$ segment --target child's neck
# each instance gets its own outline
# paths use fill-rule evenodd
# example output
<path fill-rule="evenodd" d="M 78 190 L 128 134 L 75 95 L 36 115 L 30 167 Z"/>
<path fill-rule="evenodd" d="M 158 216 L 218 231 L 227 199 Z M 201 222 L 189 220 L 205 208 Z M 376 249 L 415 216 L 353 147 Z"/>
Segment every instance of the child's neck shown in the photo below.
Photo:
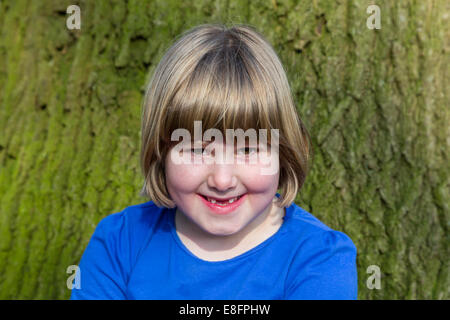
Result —
<path fill-rule="evenodd" d="M 175 215 L 176 232 L 183 243 L 192 253 L 203 260 L 212 261 L 218 261 L 230 259 L 235 256 L 239 255 L 257 246 L 278 231 L 282 224 L 285 213 L 284 208 L 281 208 L 272 203 L 264 212 L 259 215 L 239 232 L 228 236 L 217 236 L 206 232 L 193 222 L 181 212 L 177 209 Z"/>

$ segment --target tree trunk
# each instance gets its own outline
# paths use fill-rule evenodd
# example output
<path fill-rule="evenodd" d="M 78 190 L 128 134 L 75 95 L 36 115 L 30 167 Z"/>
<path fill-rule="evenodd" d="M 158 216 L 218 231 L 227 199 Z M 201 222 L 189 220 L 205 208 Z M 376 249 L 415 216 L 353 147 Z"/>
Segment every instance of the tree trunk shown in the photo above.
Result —
<path fill-rule="evenodd" d="M 68 299 L 67 267 L 77 264 L 99 220 L 130 205 L 149 201 L 138 196 L 143 180 L 139 167 L 140 111 L 146 83 L 165 50 L 181 32 L 201 23 L 244 23 L 252 25 L 267 37 L 279 55 L 286 69 L 300 116 L 310 131 L 314 149 L 314 164 L 295 202 L 331 227 L 350 235 L 358 250 L 359 299 L 448 299 L 448 244 L 449 162 L 447 157 L 449 140 L 448 93 L 445 89 L 448 78 L 448 1 L 379 1 L 381 29 L 369 29 L 365 23 L 371 14 L 366 11 L 371 1 L 279 1 L 179 1 L 169 0 L 141 1 L 10 1 L 0 3 L 0 299 Z M 69 30 L 66 25 L 68 5 L 77 4 L 81 10 L 81 30 Z M 379 266 L 381 273 L 381 289 L 369 289 L 366 282 L 370 275 L 366 269 L 371 265 Z"/>

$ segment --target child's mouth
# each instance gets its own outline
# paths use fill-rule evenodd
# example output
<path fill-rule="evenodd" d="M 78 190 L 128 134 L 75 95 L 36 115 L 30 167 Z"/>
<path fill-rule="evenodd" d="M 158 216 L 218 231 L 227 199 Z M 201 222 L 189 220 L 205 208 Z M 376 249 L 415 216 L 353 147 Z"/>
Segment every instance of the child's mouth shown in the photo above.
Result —
<path fill-rule="evenodd" d="M 211 203 L 216 204 L 221 206 L 225 206 L 230 204 L 240 199 L 243 195 L 242 195 L 235 197 L 222 200 L 216 198 L 212 198 L 204 195 L 201 195 L 202 197 Z"/>
<path fill-rule="evenodd" d="M 242 195 L 231 198 L 223 199 L 212 198 L 201 194 L 198 194 L 201 198 L 204 203 L 214 212 L 220 214 L 225 214 L 229 213 L 233 211 L 237 208 L 239 207 L 246 195 L 247 194 L 242 194 Z"/>

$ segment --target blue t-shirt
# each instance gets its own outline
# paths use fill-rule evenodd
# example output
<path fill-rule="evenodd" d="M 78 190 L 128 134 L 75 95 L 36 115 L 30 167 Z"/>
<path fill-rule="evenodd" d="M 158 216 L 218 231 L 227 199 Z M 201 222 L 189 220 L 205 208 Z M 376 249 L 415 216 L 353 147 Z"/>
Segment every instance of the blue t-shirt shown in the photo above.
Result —
<path fill-rule="evenodd" d="M 222 261 L 206 261 L 195 256 L 182 242 L 176 232 L 174 218 L 176 209 L 160 208 L 151 201 L 145 203 L 128 207 L 122 211 L 103 218 L 97 226 L 81 259 L 79 266 L 79 289 L 72 288 L 71 299 L 110 299 L 225 300 L 241 300 L 320 299 L 357 299 L 356 247 L 346 234 L 333 230 L 309 213 L 294 203 L 287 207 L 283 223 L 277 232 L 255 247 L 233 258 Z"/>

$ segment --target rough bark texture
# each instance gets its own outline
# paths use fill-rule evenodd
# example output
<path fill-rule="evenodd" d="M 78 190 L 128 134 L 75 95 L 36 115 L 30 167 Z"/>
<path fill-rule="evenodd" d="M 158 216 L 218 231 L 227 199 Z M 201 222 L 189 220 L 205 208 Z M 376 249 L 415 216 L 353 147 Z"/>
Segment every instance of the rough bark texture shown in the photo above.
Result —
<path fill-rule="evenodd" d="M 139 167 L 140 111 L 145 85 L 164 51 L 181 32 L 198 24 L 210 22 L 251 24 L 267 36 L 285 65 L 300 115 L 310 131 L 314 145 L 314 165 L 296 202 L 331 227 L 349 234 L 358 249 L 359 299 L 449 299 L 448 263 L 449 179 L 448 149 L 449 139 L 448 55 L 449 6 L 447 1 L 376 1 L 381 10 L 381 30 L 371 30 L 366 27 L 367 9 L 374 1 L 242 1 L 182 1 L 166 0 L 144 1 L 37 1 L 9 0 L 0 2 L 0 299 L 66 299 L 71 294 L 66 285 L 68 265 L 77 264 L 99 220 L 130 205 L 148 201 L 138 196 L 143 179 Z M 77 3 L 81 9 L 81 30 L 68 31 L 66 7 Z M 381 289 L 368 290 L 366 269 L 372 264 L 381 268 Z"/>

